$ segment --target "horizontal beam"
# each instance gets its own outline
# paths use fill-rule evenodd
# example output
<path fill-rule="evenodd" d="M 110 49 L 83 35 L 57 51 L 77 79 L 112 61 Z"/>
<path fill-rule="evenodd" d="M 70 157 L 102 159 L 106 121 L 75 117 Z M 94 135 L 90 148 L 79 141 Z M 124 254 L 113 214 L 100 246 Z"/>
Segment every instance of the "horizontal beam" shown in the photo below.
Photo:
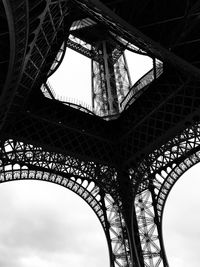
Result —
<path fill-rule="evenodd" d="M 113 31 L 117 33 L 122 36 L 130 42 L 141 48 L 151 55 L 161 60 L 162 61 L 167 63 L 184 73 L 186 73 L 192 77 L 198 80 L 200 79 L 200 69 L 194 66 L 188 62 L 171 52 L 166 48 L 165 48 L 155 41 L 154 41 L 145 35 L 133 26 L 128 23 L 123 19 L 116 14 L 110 9 L 98 0 L 91 0 L 88 4 L 88 1 L 84 0 L 72 0 L 76 3 L 92 16 L 103 23 Z"/>

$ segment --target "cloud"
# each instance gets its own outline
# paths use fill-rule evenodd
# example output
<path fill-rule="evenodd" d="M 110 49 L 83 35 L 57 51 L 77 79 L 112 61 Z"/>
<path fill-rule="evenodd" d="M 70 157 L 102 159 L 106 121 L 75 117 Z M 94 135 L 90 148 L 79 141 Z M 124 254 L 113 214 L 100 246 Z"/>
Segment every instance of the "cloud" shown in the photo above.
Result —
<path fill-rule="evenodd" d="M 199 265 L 198 251 L 200 246 L 200 228 L 199 230 L 200 221 L 199 208 L 200 210 L 199 192 L 199 188 L 200 184 L 199 175 L 200 164 L 197 164 L 186 172 L 179 180 L 175 185 L 170 194 L 166 204 L 163 220 L 163 225 L 164 241 L 166 245 L 166 253 L 168 257 L 170 267 L 187 267 L 189 266 L 198 267 Z"/>
<path fill-rule="evenodd" d="M 85 266 L 94 266 L 98 267 L 103 266 L 109 266 L 107 246 L 105 235 L 99 222 L 95 214 L 87 204 L 77 196 L 66 189 L 56 185 L 43 182 L 23 181 L 25 182 L 14 182 L 6 184 L 2 184 L 0 188 L 0 202 L 5 204 L 0 206 L 0 266 L 5 267 L 9 266 L 16 267 L 61 267 L 66 266 L 74 267 Z"/>

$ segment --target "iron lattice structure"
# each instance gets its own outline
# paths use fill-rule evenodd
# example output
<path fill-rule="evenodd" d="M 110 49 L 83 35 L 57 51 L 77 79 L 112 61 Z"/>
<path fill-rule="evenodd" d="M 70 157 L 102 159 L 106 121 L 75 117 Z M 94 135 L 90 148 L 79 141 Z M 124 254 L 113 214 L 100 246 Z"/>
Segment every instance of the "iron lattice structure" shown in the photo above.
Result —
<path fill-rule="evenodd" d="M 200 49 L 199 17 L 200 7 L 199 1 L 177 0 L 160 1 L 144 0 L 80 0 L 1 0 L 0 5 L 0 46 L 1 50 L 0 61 L 0 182 L 28 179 L 42 180 L 59 184 L 73 191 L 89 204 L 96 214 L 103 227 L 107 239 L 110 256 L 110 266 L 115 267 L 168 267 L 162 234 L 162 215 L 167 196 L 175 183 L 185 171 L 200 161 Z M 62 62 L 67 46 L 90 58 L 92 63 L 92 84 L 93 106 L 92 110 L 77 104 L 58 100 L 47 80 L 56 70 Z M 136 83 L 132 87 L 124 53 L 126 49 L 136 53 L 151 56 L 154 67 Z"/>

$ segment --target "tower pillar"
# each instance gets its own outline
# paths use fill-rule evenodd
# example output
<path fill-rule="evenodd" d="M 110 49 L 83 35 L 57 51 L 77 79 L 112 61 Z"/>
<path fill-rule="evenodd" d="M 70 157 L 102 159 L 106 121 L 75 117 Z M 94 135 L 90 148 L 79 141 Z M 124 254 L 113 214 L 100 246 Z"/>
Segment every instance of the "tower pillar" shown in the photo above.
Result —
<path fill-rule="evenodd" d="M 126 96 L 129 91 L 131 87 L 131 81 L 129 73 L 128 67 L 123 48 L 117 48 L 108 40 L 104 40 L 98 42 L 93 49 L 93 53 L 95 56 L 92 60 L 92 102 L 93 112 L 98 115 L 102 117 L 119 115 L 121 111 L 121 103 Z"/>
<path fill-rule="evenodd" d="M 119 190 L 119 194 L 120 202 L 122 202 L 118 205 L 121 206 L 121 213 L 122 211 L 124 217 L 127 230 L 130 247 L 131 260 L 132 264 L 130 267 L 144 267 L 143 262 L 142 252 L 141 250 L 140 241 L 137 222 L 135 209 L 134 204 L 134 190 L 128 175 L 128 173 L 124 172 L 119 172 L 118 180 Z"/>
<path fill-rule="evenodd" d="M 108 111 L 109 115 L 116 114 L 120 113 L 119 112 L 119 107 L 117 94 L 115 77 L 113 60 L 112 55 L 112 49 L 110 45 L 105 41 L 102 42 L 103 61 L 105 76 L 106 87 L 107 91 Z"/>

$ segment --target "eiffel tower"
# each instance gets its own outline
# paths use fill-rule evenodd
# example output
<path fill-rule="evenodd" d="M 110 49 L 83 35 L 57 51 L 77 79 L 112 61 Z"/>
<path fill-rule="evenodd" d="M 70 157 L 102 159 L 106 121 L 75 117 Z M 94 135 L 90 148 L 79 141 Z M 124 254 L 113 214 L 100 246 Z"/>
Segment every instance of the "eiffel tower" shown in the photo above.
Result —
<path fill-rule="evenodd" d="M 111 267 L 165 267 L 169 266 L 165 252 L 162 231 L 162 222 L 163 210 L 169 193 L 175 183 L 185 171 L 200 161 L 200 34 L 199 30 L 200 0 L 165 0 L 161 1 L 143 0 L 1 0 L 0 5 L 0 166 L 0 182 L 19 180 L 43 180 L 58 184 L 71 190 L 84 199 L 96 214 L 104 230 L 108 245 Z M 67 47 L 91 59 L 92 91 L 92 109 L 57 99 L 47 79 L 60 67 Z M 132 86 L 125 56 L 125 50 L 152 57 L 152 69 Z"/>

